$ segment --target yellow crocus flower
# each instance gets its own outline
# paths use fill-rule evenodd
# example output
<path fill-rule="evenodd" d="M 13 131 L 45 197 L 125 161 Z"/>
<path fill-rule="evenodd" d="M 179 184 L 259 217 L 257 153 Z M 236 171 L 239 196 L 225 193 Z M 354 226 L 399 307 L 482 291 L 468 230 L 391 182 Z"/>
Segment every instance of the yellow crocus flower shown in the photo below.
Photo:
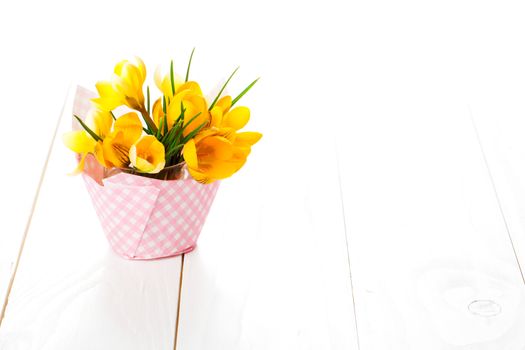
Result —
<path fill-rule="evenodd" d="M 94 153 L 95 148 L 97 143 L 85 130 L 75 131 L 69 132 L 63 135 L 63 141 L 66 146 L 67 147 L 81 156 L 80 160 L 76 168 L 72 174 L 78 174 L 82 172 L 84 168 L 85 160 L 86 156 L 90 153 Z"/>
<path fill-rule="evenodd" d="M 205 130 L 186 143 L 183 149 L 183 155 L 191 175 L 195 180 L 204 183 L 210 183 L 216 180 L 227 178 L 235 173 L 244 165 L 253 145 L 262 137 L 262 134 L 254 132 L 236 133 L 234 129 L 230 128 L 214 128 Z"/>
<path fill-rule="evenodd" d="M 96 87 L 99 94 L 99 97 L 92 100 L 99 108 L 106 111 L 110 111 L 121 105 L 125 105 L 141 112 L 145 111 L 144 97 L 143 90 L 143 86 L 146 76 L 146 68 L 143 62 L 140 58 L 136 57 L 133 61 L 124 60 L 120 62 L 115 66 L 113 79 L 110 81 L 102 81 L 97 83 Z"/>
<path fill-rule="evenodd" d="M 139 139 L 142 134 L 143 128 L 142 124 L 137 114 L 133 112 L 130 112 L 118 118 L 114 123 L 113 130 L 100 142 L 96 144 L 94 152 L 95 156 L 99 163 L 108 168 L 113 167 L 124 167 L 128 166 L 130 162 L 129 155 L 129 151 L 132 145 Z"/>
<path fill-rule="evenodd" d="M 152 117 L 153 121 L 157 127 L 160 127 L 160 123 L 161 121 L 165 116 L 162 105 L 162 99 L 160 98 L 154 102 L 152 109 Z M 171 129 L 172 125 L 169 125 L 169 129 Z M 163 129 L 162 131 L 161 129 L 162 134 L 164 134 Z"/>
<path fill-rule="evenodd" d="M 215 105 L 210 111 L 210 126 L 215 127 L 220 127 L 222 122 L 223 116 L 224 114 L 228 112 L 231 107 L 232 100 L 231 96 L 224 96 L 219 99 Z"/>
<path fill-rule="evenodd" d="M 222 128 L 220 127 L 232 128 L 235 130 L 239 130 L 245 126 L 248 122 L 250 118 L 250 111 L 248 107 L 241 106 L 231 109 L 232 100 L 230 96 L 224 96 L 217 102 L 210 112 L 211 117 L 210 126 L 213 127 Z"/>
<path fill-rule="evenodd" d="M 87 115 L 85 121 L 87 126 L 93 131 L 103 140 L 106 136 L 106 135 L 110 133 L 113 122 L 113 118 L 110 112 L 99 109 L 95 107 L 90 110 Z"/>
<path fill-rule="evenodd" d="M 183 136 L 186 136 L 194 130 L 201 124 L 209 122 L 209 115 L 207 103 L 204 97 L 201 89 L 198 83 L 194 81 L 183 82 L 178 76 L 174 76 L 174 89 L 172 88 L 170 74 L 163 76 L 158 68 L 155 72 L 155 82 L 158 88 L 162 92 L 167 104 L 166 111 L 166 120 L 168 124 L 168 131 L 174 126 L 175 122 L 181 113 L 181 105 L 185 109 L 184 124 L 188 123 L 192 118 L 200 112 L 199 116 L 184 129 Z M 164 116 L 162 108 L 162 98 L 155 101 L 152 110 L 152 116 L 156 127 L 160 127 L 160 122 Z M 175 95 L 172 93 L 175 89 Z"/>
<path fill-rule="evenodd" d="M 63 140 L 66 146 L 75 152 L 81 155 L 81 157 L 77 167 L 72 174 L 77 174 L 83 171 L 86 157 L 88 153 L 94 153 L 96 148 L 97 142 L 95 139 L 84 130 L 76 131 L 69 132 L 63 135 Z M 111 114 L 96 108 L 92 108 L 88 113 L 86 120 L 86 125 L 98 136 L 102 139 L 108 134 L 111 129 L 113 121 Z"/>
<path fill-rule="evenodd" d="M 163 75 L 160 66 L 155 71 L 154 76 L 154 80 L 157 87 L 167 99 L 171 100 L 173 97 L 173 90 L 171 84 L 171 78 L 169 74 Z M 176 91 L 178 91 L 180 87 L 183 83 L 179 76 L 174 75 L 174 85 Z"/>
<path fill-rule="evenodd" d="M 167 109 L 168 130 L 171 128 L 181 113 L 181 107 L 185 109 L 184 116 L 184 125 L 188 125 L 183 132 L 183 136 L 187 136 L 189 134 L 202 124 L 208 124 L 210 119 L 207 103 L 198 84 L 199 83 L 189 81 L 181 85 L 172 100 L 171 100 Z M 190 120 L 197 115 L 197 116 L 190 124 Z"/>
<path fill-rule="evenodd" d="M 160 172 L 165 167 L 165 150 L 164 145 L 151 135 L 146 135 L 131 146 L 129 153 L 131 164 L 138 170 L 142 172 L 155 174 Z"/>

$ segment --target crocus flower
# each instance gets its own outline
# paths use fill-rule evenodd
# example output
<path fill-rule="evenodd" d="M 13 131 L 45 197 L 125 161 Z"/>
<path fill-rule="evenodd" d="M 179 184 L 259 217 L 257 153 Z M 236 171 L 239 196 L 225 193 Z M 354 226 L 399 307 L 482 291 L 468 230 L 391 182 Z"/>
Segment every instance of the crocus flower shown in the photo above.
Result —
<path fill-rule="evenodd" d="M 142 134 L 143 128 L 142 124 L 137 114 L 133 112 L 130 112 L 118 118 L 114 124 L 113 129 L 102 141 L 97 143 L 95 149 L 95 156 L 99 163 L 108 168 L 113 167 L 124 167 L 128 166 L 130 162 L 129 155 L 129 151 L 132 145 L 139 139 Z"/>
<path fill-rule="evenodd" d="M 140 58 L 136 57 L 133 62 L 126 60 L 121 61 L 115 66 L 113 79 L 110 81 L 102 81 L 97 83 L 96 87 L 99 94 L 98 98 L 92 100 L 101 110 L 110 111 L 121 105 L 125 105 L 141 112 L 145 111 L 143 88 L 143 84 L 146 77 L 146 69 L 144 63 Z"/>
<path fill-rule="evenodd" d="M 165 114 L 163 110 L 162 103 L 162 99 L 160 98 L 154 102 L 152 109 L 152 118 L 156 126 L 159 127 L 160 125 L 160 121 L 164 118 Z"/>
<path fill-rule="evenodd" d="M 66 146 L 81 156 L 77 167 L 73 172 L 73 174 L 77 174 L 83 171 L 86 157 L 88 153 L 94 153 L 97 143 L 95 139 L 84 130 L 76 131 L 69 132 L 63 135 L 63 140 Z M 103 139 L 110 131 L 113 121 L 111 114 L 96 108 L 92 108 L 89 112 L 86 118 L 86 124 L 99 138 Z"/>
<path fill-rule="evenodd" d="M 174 75 L 174 88 L 172 88 L 171 79 L 170 74 L 163 74 L 161 68 L 157 67 L 154 74 L 154 80 L 157 87 L 162 93 L 162 94 L 166 99 L 170 100 L 174 97 L 173 90 L 179 91 L 179 86 L 183 84 L 183 82 L 178 75 Z"/>
<path fill-rule="evenodd" d="M 90 153 L 94 153 L 95 148 L 97 143 L 85 130 L 80 130 L 76 131 L 69 132 L 63 135 L 63 141 L 66 146 L 67 147 L 81 156 L 77 167 L 72 174 L 78 174 L 83 171 L 86 156 Z"/>
<path fill-rule="evenodd" d="M 172 100 L 171 100 L 167 109 L 167 114 L 168 128 L 171 128 L 181 113 L 181 108 L 184 108 L 184 122 L 185 128 L 183 132 L 183 136 L 186 136 L 203 124 L 208 125 L 210 117 L 206 100 L 203 96 L 199 84 L 191 81 L 181 85 Z"/>
<path fill-rule="evenodd" d="M 113 122 L 113 118 L 110 112 L 99 109 L 95 107 L 91 109 L 88 113 L 86 117 L 86 125 L 93 131 L 103 140 L 106 136 L 106 135 L 110 133 Z"/>
<path fill-rule="evenodd" d="M 146 135 L 131 146 L 129 153 L 131 164 L 138 170 L 142 172 L 155 174 L 161 171 L 165 165 L 165 150 L 164 145 L 151 135 Z"/>
<path fill-rule="evenodd" d="M 250 132 L 236 133 L 234 129 L 230 128 L 211 128 L 200 132 L 197 136 L 186 143 L 183 149 L 183 155 L 191 175 L 195 180 L 204 183 L 210 183 L 216 180 L 227 178 L 235 173 L 244 165 L 253 145 L 262 137 L 262 133 Z"/>
<path fill-rule="evenodd" d="M 174 86 L 172 86 L 170 74 L 163 76 L 158 68 L 155 73 L 155 82 L 157 86 L 162 93 L 166 104 L 166 113 L 165 115 L 162 106 L 162 98 L 155 101 L 152 110 L 153 119 L 157 127 L 160 127 L 161 120 L 166 116 L 167 128 L 169 131 L 174 125 L 181 113 L 181 108 L 185 109 L 184 116 L 184 124 L 189 123 L 183 132 L 183 136 L 187 135 L 197 128 L 201 124 L 209 122 L 209 114 L 206 101 L 198 82 L 192 81 L 182 82 L 178 76 L 174 76 L 173 82 Z M 191 119 L 197 115 L 200 114 L 190 123 Z"/>
<path fill-rule="evenodd" d="M 210 112 L 211 117 L 210 126 L 219 128 L 221 127 L 232 128 L 235 130 L 239 130 L 245 126 L 248 122 L 250 117 L 250 110 L 246 107 L 241 106 L 230 109 L 231 107 L 232 100 L 230 96 L 224 96 L 217 102 Z"/>

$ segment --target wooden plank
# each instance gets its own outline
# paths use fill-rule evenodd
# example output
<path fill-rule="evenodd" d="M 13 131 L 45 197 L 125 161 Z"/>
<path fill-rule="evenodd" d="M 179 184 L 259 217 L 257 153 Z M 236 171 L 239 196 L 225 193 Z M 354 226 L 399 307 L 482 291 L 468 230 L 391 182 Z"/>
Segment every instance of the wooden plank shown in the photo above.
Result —
<path fill-rule="evenodd" d="M 0 321 L 2 318 L 7 296 L 11 287 L 17 265 L 19 254 L 25 241 L 27 231 L 29 226 L 43 176 L 51 150 L 60 115 L 64 107 L 64 102 L 61 106 L 57 104 L 49 103 L 42 107 L 42 114 L 55 114 L 55 123 L 49 123 L 49 126 L 42 127 L 42 133 L 32 136 L 26 135 L 31 142 L 43 146 L 33 150 L 31 157 L 33 171 L 21 171 L 5 172 L 0 175 L 1 190 L 0 207 L 2 226 L 0 237 Z M 10 140 L 8 148 L 20 142 L 18 140 Z M 24 158 L 22 153 L 13 152 L 12 156 Z M 10 159 L 6 159 L 7 163 L 13 164 Z M 14 165 L 13 169 L 20 168 Z M 17 136 L 13 134 L 8 137 Z M 23 167 L 27 167 L 27 162 Z"/>
<path fill-rule="evenodd" d="M 180 258 L 146 262 L 127 261 L 115 256 L 110 250 L 102 232 L 81 178 L 66 176 L 75 167 L 72 153 L 64 147 L 59 136 L 54 145 L 26 241 L 16 278 L 10 294 L 5 316 L 0 328 L 0 349 L 173 349 L 178 296 L 180 268 Z M 70 101 L 59 127 L 58 136 L 71 129 Z"/>
<path fill-rule="evenodd" d="M 333 138 L 320 136 L 316 139 L 327 148 L 321 148 L 311 142 L 312 126 L 295 125 L 293 147 L 285 136 L 289 120 L 282 120 L 279 130 L 274 128 L 254 149 L 252 158 L 241 172 L 223 182 L 213 205 L 196 251 L 186 256 L 182 284 L 182 298 L 177 349 L 358 349 L 352 301 L 352 294 Z M 294 147 L 302 150 L 287 157 L 278 157 L 279 150 Z M 259 113 L 265 115 L 265 107 L 259 105 Z M 311 162 L 317 159 L 323 159 L 320 164 Z M 297 110 L 297 116 L 306 115 Z"/>
<path fill-rule="evenodd" d="M 497 193 L 500 206 L 505 219 L 509 234 L 509 238 L 515 251 L 521 268 L 522 276 L 525 265 L 525 180 L 525 164 L 523 156 L 525 152 L 525 141 L 522 136 L 525 129 L 525 107 L 520 96 L 517 92 L 524 93 L 519 88 L 514 93 L 508 92 L 505 97 L 500 96 L 494 99 L 488 99 L 482 102 L 478 100 L 471 107 L 472 117 L 477 129 L 493 182 L 494 188 Z"/>
<path fill-rule="evenodd" d="M 16 201 L 11 195 L 2 196 L 1 211 L 10 214 L 3 218 L 3 233 L 0 237 L 0 324 L 4 314 L 8 296 L 14 279 L 19 260 L 20 254 L 23 248 L 28 230 L 39 193 L 40 188 L 56 134 L 59 126 L 60 117 L 64 110 L 66 100 L 64 100 L 55 122 L 55 129 L 48 135 L 41 135 L 33 140 L 36 143 L 45 143 L 44 139 L 49 139 L 49 143 L 40 174 L 37 171 L 31 172 L 36 181 L 36 190 L 27 179 L 27 173 L 22 175 L 18 180 L 21 185 L 13 186 L 12 182 L 7 179 L 3 179 L 2 183 L 4 187 L 11 187 L 4 192 L 8 193 L 14 191 L 17 197 Z M 17 205 L 12 203 L 22 199 L 26 199 L 28 206 L 27 212 L 23 210 L 17 210 Z M 29 193 L 33 191 L 31 199 Z M 35 160 L 39 158 L 35 155 Z"/>
<path fill-rule="evenodd" d="M 396 94 L 375 104 L 357 100 L 348 113 L 360 117 L 352 119 L 339 141 L 345 155 L 342 159 L 343 190 L 349 233 L 349 243 L 360 345 L 360 349 L 522 349 L 525 345 L 525 289 L 480 149 L 465 105 L 432 98 L 429 89 Z"/>

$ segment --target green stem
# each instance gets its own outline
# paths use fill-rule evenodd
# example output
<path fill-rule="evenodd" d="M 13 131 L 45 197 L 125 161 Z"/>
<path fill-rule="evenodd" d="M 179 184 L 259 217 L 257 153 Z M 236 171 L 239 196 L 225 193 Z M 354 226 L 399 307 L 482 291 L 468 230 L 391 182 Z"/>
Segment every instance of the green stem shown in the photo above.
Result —
<path fill-rule="evenodd" d="M 157 133 L 158 130 L 154 122 L 149 115 L 147 111 L 143 108 L 140 111 L 143 118 L 147 125 L 149 130 L 150 130 L 154 133 Z"/>

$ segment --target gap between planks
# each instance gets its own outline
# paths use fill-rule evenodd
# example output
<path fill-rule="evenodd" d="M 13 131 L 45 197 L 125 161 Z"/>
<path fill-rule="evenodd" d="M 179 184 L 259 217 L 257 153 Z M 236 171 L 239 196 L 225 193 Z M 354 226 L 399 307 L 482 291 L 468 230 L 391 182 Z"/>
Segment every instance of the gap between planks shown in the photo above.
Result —
<path fill-rule="evenodd" d="M 470 105 L 468 105 L 470 118 L 482 155 L 485 167 L 488 173 L 492 188 L 505 228 L 509 240 L 511 245 L 516 262 L 518 266 L 523 283 L 525 284 L 525 276 L 517 254 L 514 242 L 512 238 L 506 216 L 501 203 L 500 197 L 498 193 L 496 184 L 489 165 L 488 159 L 485 152 L 481 138 L 471 109 Z"/>
<path fill-rule="evenodd" d="M 0 328 L 4 318 L 13 284 L 15 279 L 29 230 L 38 199 L 49 161 L 60 125 L 67 102 L 68 102 L 71 89 L 71 84 L 69 84 L 64 102 L 63 103 L 60 114 L 56 123 L 55 129 L 49 146 L 48 151 L 41 173 L 37 186 L 33 201 L 26 224 L 17 255 L 14 266 L 7 288 L 0 312 Z"/>
<path fill-rule="evenodd" d="M 182 295 L 183 277 L 184 266 L 185 258 L 185 254 L 182 254 L 181 259 L 181 264 L 179 280 L 179 289 L 178 296 L 177 309 L 175 325 L 174 346 L 174 350 L 178 349 L 177 348 L 177 344 L 179 327 L 180 311 Z"/>
<path fill-rule="evenodd" d="M 354 289 L 352 276 L 351 261 L 349 249 L 349 243 L 346 216 L 343 193 L 340 162 L 339 149 L 338 145 L 337 138 L 334 138 L 335 144 L 336 169 L 337 171 L 339 191 L 341 210 L 343 218 L 343 225 L 345 237 L 346 250 L 350 281 L 350 288 L 352 296 L 352 303 L 354 318 L 355 330 L 357 345 L 357 349 L 360 350 L 360 345 L 358 327 Z"/>

